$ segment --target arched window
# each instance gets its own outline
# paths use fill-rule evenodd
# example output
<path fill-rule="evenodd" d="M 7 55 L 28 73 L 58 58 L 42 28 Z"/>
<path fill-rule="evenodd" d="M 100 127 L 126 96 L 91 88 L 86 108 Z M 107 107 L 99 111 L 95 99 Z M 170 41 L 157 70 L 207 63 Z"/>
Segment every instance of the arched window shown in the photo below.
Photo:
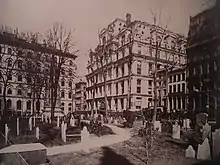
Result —
<path fill-rule="evenodd" d="M 61 91 L 61 98 L 65 98 L 65 92 L 63 91 Z"/>
<path fill-rule="evenodd" d="M 72 81 L 69 81 L 69 87 L 72 88 Z"/>
<path fill-rule="evenodd" d="M 9 88 L 7 92 L 7 94 L 11 95 L 12 94 L 12 90 Z"/>
<path fill-rule="evenodd" d="M 18 100 L 16 104 L 17 110 L 21 110 L 21 100 Z"/>
<path fill-rule="evenodd" d="M 71 99 L 72 97 L 72 92 L 69 92 L 68 94 L 68 98 Z"/>
<path fill-rule="evenodd" d="M 38 113 L 40 110 L 40 102 L 39 99 L 36 103 L 36 109 Z"/>
<path fill-rule="evenodd" d="M 29 101 L 31 100 L 27 101 L 26 105 L 26 109 L 29 110 L 31 110 L 31 101 Z"/>
<path fill-rule="evenodd" d="M 17 65 L 18 69 L 22 69 L 22 61 L 20 60 L 18 60 Z"/>
<path fill-rule="evenodd" d="M 8 98 L 6 105 L 7 103 L 7 109 L 11 109 L 12 105 L 12 101 L 9 99 Z"/>
<path fill-rule="evenodd" d="M 22 95 L 22 91 L 23 90 L 19 89 L 18 88 L 17 95 Z"/>

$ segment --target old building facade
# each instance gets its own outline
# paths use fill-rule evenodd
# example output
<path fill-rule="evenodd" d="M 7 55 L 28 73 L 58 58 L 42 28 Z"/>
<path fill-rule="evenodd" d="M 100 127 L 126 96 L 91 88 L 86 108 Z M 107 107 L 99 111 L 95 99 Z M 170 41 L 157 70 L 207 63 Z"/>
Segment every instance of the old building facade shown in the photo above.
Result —
<path fill-rule="evenodd" d="M 0 40 L 0 72 L 1 76 L 0 81 L 0 108 L 3 112 L 4 102 L 4 94 L 7 102 L 7 111 L 15 111 L 21 113 L 26 113 L 32 114 L 37 112 L 42 113 L 42 112 L 50 116 L 50 91 L 49 86 L 50 62 L 50 58 L 52 53 L 57 53 L 57 50 L 50 49 L 40 44 L 33 42 L 33 43 L 17 38 L 14 34 L 1 33 Z M 75 55 L 69 56 L 64 57 L 68 60 L 65 61 L 59 83 L 57 104 L 55 111 L 55 115 L 65 114 L 72 110 L 72 94 L 73 89 L 74 85 L 74 74 L 76 70 L 76 66 L 74 63 Z"/>
<path fill-rule="evenodd" d="M 153 73 L 155 69 L 155 60 L 157 57 L 157 68 L 160 69 L 166 66 L 171 66 L 179 64 L 185 64 L 186 60 L 185 50 L 186 42 L 185 38 L 178 34 L 169 31 L 160 27 L 152 25 L 148 23 L 135 20 L 136 21 L 131 22 L 131 14 L 126 14 L 126 20 L 118 19 L 109 24 L 108 27 L 102 30 L 99 35 L 100 43 L 95 50 L 90 52 L 90 58 L 87 69 L 88 69 L 88 74 L 86 75 L 87 81 L 87 101 L 88 109 L 99 109 L 102 102 L 105 102 L 105 89 L 107 100 L 108 110 L 119 111 L 125 110 L 127 108 L 133 111 L 152 106 L 153 102 Z M 100 60 L 96 57 L 103 54 L 102 58 L 104 59 L 102 65 L 100 65 Z M 156 43 L 160 42 L 159 48 L 156 48 Z M 104 80 L 104 73 L 106 76 L 106 84 Z M 180 41 L 177 45 L 177 41 Z"/>
<path fill-rule="evenodd" d="M 219 116 L 219 79 L 220 63 L 219 59 L 220 53 L 220 38 L 219 34 L 220 24 L 220 16 L 219 14 L 220 4 L 218 0 L 214 5 L 198 14 L 195 16 L 190 18 L 190 24 L 188 36 L 187 59 L 187 72 L 188 76 L 187 80 L 189 93 L 189 102 L 188 109 L 192 111 L 194 118 L 197 113 L 201 112 L 205 112 L 209 114 L 209 119 L 212 120 Z"/>

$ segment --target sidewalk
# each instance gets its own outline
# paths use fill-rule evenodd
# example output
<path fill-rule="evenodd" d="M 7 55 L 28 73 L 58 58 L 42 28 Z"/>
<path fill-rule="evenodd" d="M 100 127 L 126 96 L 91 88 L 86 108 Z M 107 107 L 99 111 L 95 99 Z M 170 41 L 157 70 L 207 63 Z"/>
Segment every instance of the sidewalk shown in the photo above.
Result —
<path fill-rule="evenodd" d="M 90 139 L 89 144 L 90 149 L 98 148 L 99 147 L 106 146 L 121 142 L 128 140 L 131 137 L 130 132 L 128 129 L 119 128 L 119 127 L 113 125 L 105 124 L 106 126 L 110 127 L 115 134 L 116 135 L 107 135 L 99 137 L 93 136 L 91 135 Z M 60 146 L 57 146 L 49 148 L 47 148 L 47 154 L 48 156 L 55 155 L 59 154 L 72 152 L 79 151 L 83 150 L 84 147 L 83 147 L 82 143 L 78 143 L 74 144 Z"/>

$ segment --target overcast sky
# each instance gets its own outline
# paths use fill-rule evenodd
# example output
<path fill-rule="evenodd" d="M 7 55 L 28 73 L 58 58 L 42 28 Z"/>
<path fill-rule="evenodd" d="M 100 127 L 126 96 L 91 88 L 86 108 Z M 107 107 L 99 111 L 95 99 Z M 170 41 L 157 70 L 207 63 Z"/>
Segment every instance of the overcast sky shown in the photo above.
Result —
<path fill-rule="evenodd" d="M 132 20 L 140 20 L 152 23 L 152 18 L 150 8 L 154 11 L 162 11 L 162 22 L 164 26 L 170 17 L 168 28 L 172 31 L 186 35 L 188 31 L 189 17 L 191 15 L 195 15 L 201 8 L 201 0 L 0 0 L 0 23 L 5 24 L 13 28 L 18 27 L 20 31 L 25 31 L 42 32 L 51 27 L 54 22 L 62 22 L 67 29 L 71 28 L 75 29 L 74 36 L 74 41 L 76 41 L 76 49 L 79 49 L 77 64 L 79 75 L 84 76 L 86 73 L 86 69 L 88 50 L 95 47 L 98 42 L 98 38 L 97 34 L 98 30 L 104 28 L 112 21 L 116 18 L 125 18 L 125 13 L 131 13 L 132 17 Z"/>

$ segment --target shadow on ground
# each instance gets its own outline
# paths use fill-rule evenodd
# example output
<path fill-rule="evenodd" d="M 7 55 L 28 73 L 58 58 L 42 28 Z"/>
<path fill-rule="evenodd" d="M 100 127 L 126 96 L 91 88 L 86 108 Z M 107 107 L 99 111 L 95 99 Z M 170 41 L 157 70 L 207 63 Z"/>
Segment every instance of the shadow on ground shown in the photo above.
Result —
<path fill-rule="evenodd" d="M 100 161 L 101 161 L 100 165 L 135 165 L 131 163 L 126 159 L 126 158 L 116 153 L 111 149 L 108 147 L 102 147 L 103 152 L 103 156 Z"/>
<path fill-rule="evenodd" d="M 217 160 L 208 160 L 202 161 L 198 163 L 192 164 L 195 165 L 220 165 L 220 159 L 215 159 Z"/>

